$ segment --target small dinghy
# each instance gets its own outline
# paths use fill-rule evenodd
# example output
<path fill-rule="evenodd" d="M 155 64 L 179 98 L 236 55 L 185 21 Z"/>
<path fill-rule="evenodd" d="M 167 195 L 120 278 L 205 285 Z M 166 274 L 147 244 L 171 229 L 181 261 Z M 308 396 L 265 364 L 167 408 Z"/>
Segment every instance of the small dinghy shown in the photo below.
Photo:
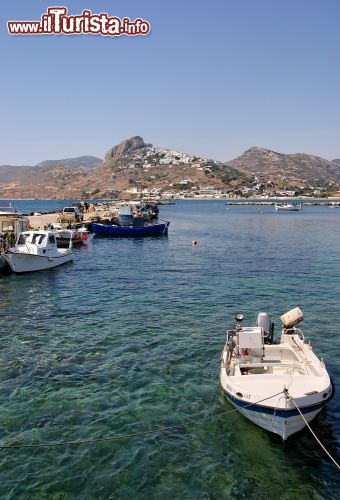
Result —
<path fill-rule="evenodd" d="M 255 327 L 243 326 L 244 315 L 236 314 L 236 327 L 228 332 L 220 363 L 220 382 L 227 399 L 240 413 L 254 423 L 266 430 L 279 435 L 284 440 L 304 428 L 306 424 L 313 420 L 333 395 L 333 386 L 323 360 L 318 359 L 314 353 L 311 344 L 305 340 L 303 333 L 295 326 L 303 320 L 303 313 L 298 307 L 281 316 L 282 328 L 281 336 L 277 341 L 273 340 L 274 326 L 268 313 L 259 313 Z"/>

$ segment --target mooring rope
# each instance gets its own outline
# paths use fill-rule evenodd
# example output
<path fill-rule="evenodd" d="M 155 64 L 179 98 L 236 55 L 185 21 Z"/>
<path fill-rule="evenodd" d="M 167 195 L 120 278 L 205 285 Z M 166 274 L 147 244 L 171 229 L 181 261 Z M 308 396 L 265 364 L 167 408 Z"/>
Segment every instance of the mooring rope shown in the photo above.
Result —
<path fill-rule="evenodd" d="M 0 444 L 0 449 L 38 448 L 51 448 L 59 446 L 77 445 L 88 444 L 93 444 L 113 441 L 127 439 L 134 437 L 149 435 L 161 432 L 166 432 L 175 429 L 183 427 L 189 424 L 196 424 L 207 420 L 211 420 L 234 412 L 238 412 L 237 408 L 217 414 L 208 416 L 198 419 L 190 419 L 184 423 L 171 426 L 156 428 L 146 431 L 141 431 L 125 434 L 107 437 L 92 439 L 57 442 L 49 443 L 27 444 Z M 260 400 L 256 402 L 250 403 L 243 407 L 246 408 L 255 405 L 284 393 L 284 390 L 276 394 Z"/>
<path fill-rule="evenodd" d="M 288 391 L 287 395 L 289 398 L 294 404 L 300 415 L 304 421 L 307 427 L 320 446 L 336 466 L 340 471 L 340 466 L 327 450 L 321 442 L 313 431 L 300 410 L 293 397 L 289 395 Z"/>
<path fill-rule="evenodd" d="M 28 444 L 0 444 L 0 449 L 11 449 L 34 448 L 51 448 L 59 446 L 67 446 L 71 445 L 76 446 L 86 444 L 94 444 L 114 441 L 132 438 L 133 437 L 151 435 L 156 433 L 165 432 L 184 427 L 189 424 L 197 424 L 204 421 L 214 419 L 239 411 L 237 408 L 217 414 L 208 416 L 198 419 L 190 419 L 184 423 L 171 426 L 156 428 L 146 431 L 141 431 L 107 437 L 92 439 L 68 441 L 48 443 Z M 285 394 L 293 403 L 310 431 L 320 446 L 339 470 L 340 466 L 330 454 L 317 437 L 304 417 L 293 397 L 289 395 L 289 394 L 286 388 L 278 393 L 268 397 L 246 405 L 245 404 L 244 409 L 280 395 L 281 394 Z"/>

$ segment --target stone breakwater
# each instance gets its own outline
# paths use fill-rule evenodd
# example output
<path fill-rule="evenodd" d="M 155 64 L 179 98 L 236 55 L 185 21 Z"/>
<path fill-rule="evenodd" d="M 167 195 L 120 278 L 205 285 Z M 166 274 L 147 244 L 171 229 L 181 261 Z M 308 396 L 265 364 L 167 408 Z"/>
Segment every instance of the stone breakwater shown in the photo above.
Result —
<path fill-rule="evenodd" d="M 273 206 L 279 203 L 301 203 L 305 206 L 321 206 L 340 207 L 340 201 L 315 201 L 311 200 L 307 201 L 295 200 L 291 200 L 283 199 L 285 200 L 265 201 L 261 200 L 257 201 L 255 200 L 247 201 L 243 200 L 237 201 L 238 200 L 233 201 L 229 201 L 224 204 L 227 205 L 239 205 L 252 206 L 256 205 L 267 206 Z"/>

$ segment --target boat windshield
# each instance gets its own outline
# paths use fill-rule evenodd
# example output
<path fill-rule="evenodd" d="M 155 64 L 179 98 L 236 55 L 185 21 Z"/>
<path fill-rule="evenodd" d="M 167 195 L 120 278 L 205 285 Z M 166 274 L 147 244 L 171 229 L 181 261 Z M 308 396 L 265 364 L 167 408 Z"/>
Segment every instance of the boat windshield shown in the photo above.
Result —
<path fill-rule="evenodd" d="M 32 243 L 37 245 L 41 245 L 43 244 L 45 239 L 45 235 L 43 234 L 37 233 L 39 234 L 34 235 L 32 241 Z"/>
<path fill-rule="evenodd" d="M 25 244 L 27 236 L 26 234 L 20 234 L 18 240 L 18 242 L 16 243 L 21 244 Z"/>

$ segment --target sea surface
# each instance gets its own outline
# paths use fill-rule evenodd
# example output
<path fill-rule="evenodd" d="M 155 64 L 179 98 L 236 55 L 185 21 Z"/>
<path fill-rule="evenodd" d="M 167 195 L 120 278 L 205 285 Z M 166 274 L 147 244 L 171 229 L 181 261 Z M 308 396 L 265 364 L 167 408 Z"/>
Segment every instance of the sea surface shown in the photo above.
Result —
<path fill-rule="evenodd" d="M 285 443 L 244 419 L 226 401 L 219 386 L 219 361 L 227 329 L 233 327 L 235 313 L 244 312 L 247 324 L 254 325 L 258 311 L 269 312 L 275 324 L 275 337 L 280 335 L 280 315 L 297 306 L 303 310 L 305 317 L 301 327 L 319 357 L 323 358 L 336 386 L 335 396 L 312 423 L 312 429 L 335 460 L 340 463 L 340 252 L 340 209 L 320 206 L 306 206 L 300 213 L 275 212 L 274 206 L 227 206 L 224 201 L 179 201 L 174 205 L 160 206 L 160 218 L 171 221 L 168 237 L 120 239 L 95 238 L 93 243 L 76 250 L 74 262 L 51 270 L 24 275 L 4 274 L 0 279 L 0 499 L 154 499 L 205 500 L 244 499 L 325 500 L 340 498 L 340 475 L 336 466 L 324 452 L 308 429 L 296 434 Z M 28 213 L 63 208 L 65 201 L 21 201 L 12 202 L 19 209 Z"/>

